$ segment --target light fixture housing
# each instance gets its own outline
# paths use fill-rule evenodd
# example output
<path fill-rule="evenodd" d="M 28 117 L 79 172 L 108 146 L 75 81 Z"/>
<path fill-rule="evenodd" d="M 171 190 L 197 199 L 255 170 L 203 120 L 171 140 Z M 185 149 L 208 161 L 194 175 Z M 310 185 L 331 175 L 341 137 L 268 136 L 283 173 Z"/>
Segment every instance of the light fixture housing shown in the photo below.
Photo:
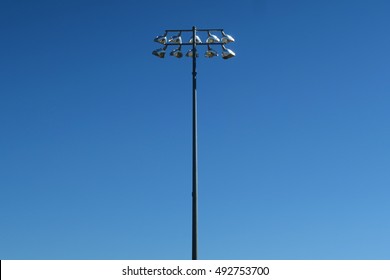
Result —
<path fill-rule="evenodd" d="M 235 40 L 232 36 L 224 33 L 224 31 L 221 31 L 221 32 L 223 36 L 221 39 L 222 43 L 225 44 L 232 42 L 236 41 Z"/>
<path fill-rule="evenodd" d="M 180 44 L 182 44 L 181 32 L 179 32 L 179 34 L 175 36 L 173 36 L 169 39 L 169 43 Z"/>
<path fill-rule="evenodd" d="M 215 57 L 213 56 L 218 56 L 218 52 L 210 48 L 210 46 L 208 46 L 208 49 L 205 53 L 205 57 L 210 58 Z"/>
<path fill-rule="evenodd" d="M 164 46 L 164 48 L 160 48 L 153 51 L 152 54 L 160 58 L 164 58 L 165 56 L 166 51 L 167 47 L 168 46 Z"/>
<path fill-rule="evenodd" d="M 230 49 L 226 48 L 225 45 L 232 42 L 235 42 L 235 40 L 232 36 L 225 33 L 223 29 L 199 29 L 199 35 L 205 34 L 201 32 L 207 32 L 207 38 L 203 44 L 200 37 L 193 31 L 195 36 L 190 37 L 189 43 L 183 43 L 183 39 L 181 36 L 182 32 L 190 32 L 190 30 L 165 30 L 164 34 L 154 38 L 154 41 L 158 43 L 165 45 L 160 48 L 153 51 L 152 54 L 160 58 L 164 58 L 166 54 L 167 46 L 176 46 L 178 47 L 169 52 L 168 51 L 169 55 L 177 58 L 181 58 L 185 55 L 182 50 L 182 46 L 191 44 L 196 45 L 207 45 L 207 49 L 204 53 L 205 58 L 211 58 L 216 56 L 220 56 L 218 52 L 211 48 L 213 44 L 214 45 L 220 45 L 222 49 L 221 55 L 223 59 L 228 59 L 236 56 L 235 52 Z M 196 51 L 196 57 L 199 57 L 199 52 L 195 46 L 185 53 L 186 57 L 193 57 Z M 221 32 L 222 36 L 219 37 L 211 33 L 217 31 Z M 177 35 L 166 37 L 171 32 L 175 32 Z"/>
<path fill-rule="evenodd" d="M 199 36 L 197 34 L 195 37 L 195 43 L 198 44 L 202 43 L 202 42 Z M 189 41 L 189 43 L 193 43 L 193 37 L 191 37 Z"/>
<path fill-rule="evenodd" d="M 154 42 L 160 43 L 165 45 L 167 43 L 167 39 L 166 37 L 167 33 L 163 34 L 165 35 L 156 36 L 154 40 Z"/>
<path fill-rule="evenodd" d="M 194 53 L 193 49 L 190 49 L 186 54 L 187 57 L 193 57 L 193 53 Z M 196 51 L 196 57 L 200 56 L 199 55 L 198 51 L 197 53 Z"/>
<path fill-rule="evenodd" d="M 208 38 L 206 39 L 206 43 L 219 43 L 220 41 L 220 40 L 217 36 L 212 34 L 209 31 L 208 33 Z"/>
<path fill-rule="evenodd" d="M 228 49 L 224 46 L 222 45 L 223 50 L 222 53 L 222 57 L 223 59 L 227 59 L 231 58 L 235 56 L 235 54 L 232 50 Z"/>
<path fill-rule="evenodd" d="M 181 46 L 177 49 L 175 49 L 170 52 L 170 55 L 175 57 L 177 58 L 179 58 L 183 57 L 183 54 L 181 50 Z"/>

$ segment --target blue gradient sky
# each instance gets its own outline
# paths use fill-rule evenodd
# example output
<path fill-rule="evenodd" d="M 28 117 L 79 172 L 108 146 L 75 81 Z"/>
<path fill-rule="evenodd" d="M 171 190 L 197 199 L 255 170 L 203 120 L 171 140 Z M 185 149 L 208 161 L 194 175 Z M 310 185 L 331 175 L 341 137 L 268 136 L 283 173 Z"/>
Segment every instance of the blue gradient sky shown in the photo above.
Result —
<path fill-rule="evenodd" d="M 176 59 L 168 56 L 164 61 L 151 55 L 152 50 L 159 47 L 152 39 L 166 29 L 223 28 L 237 39 L 231 47 L 237 54 L 236 58 L 225 61 L 220 58 L 198 60 L 199 214 L 199 259 L 390 259 L 390 78 L 390 1 L 287 1 L 162 1 L 86 0 L 48 1 L 1 0 L 0 8 L 0 259 L 191 259 L 191 62 L 188 58 Z"/>

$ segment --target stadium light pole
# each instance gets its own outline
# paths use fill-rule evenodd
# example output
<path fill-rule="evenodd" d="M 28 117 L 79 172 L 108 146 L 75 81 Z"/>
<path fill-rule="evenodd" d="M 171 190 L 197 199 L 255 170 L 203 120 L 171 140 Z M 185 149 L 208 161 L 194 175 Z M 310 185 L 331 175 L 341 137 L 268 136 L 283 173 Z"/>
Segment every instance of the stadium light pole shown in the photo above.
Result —
<path fill-rule="evenodd" d="M 180 58 L 184 55 L 181 50 L 182 46 L 193 46 L 186 54 L 187 57 L 192 57 L 192 260 L 198 260 L 198 166 L 197 143 L 197 81 L 196 62 L 198 55 L 197 46 L 207 45 L 207 50 L 204 57 L 211 58 L 219 55 L 215 50 L 211 49 L 210 45 L 220 45 L 222 48 L 222 59 L 228 59 L 234 57 L 235 53 L 231 50 L 226 48 L 225 44 L 235 41 L 233 37 L 224 33 L 224 29 L 197 29 L 194 25 L 190 30 L 165 30 L 164 34 L 155 38 L 154 41 L 164 45 L 164 47 L 153 51 L 152 54 L 160 58 L 164 58 L 168 46 L 178 46 L 180 47 L 171 51 L 170 55 Z M 183 43 L 181 33 L 193 33 L 188 43 Z M 204 44 L 196 32 L 202 33 L 207 32 L 208 36 Z M 222 36 L 221 39 L 210 33 L 213 32 L 221 32 Z M 168 33 L 179 33 L 169 39 L 167 38 Z"/>

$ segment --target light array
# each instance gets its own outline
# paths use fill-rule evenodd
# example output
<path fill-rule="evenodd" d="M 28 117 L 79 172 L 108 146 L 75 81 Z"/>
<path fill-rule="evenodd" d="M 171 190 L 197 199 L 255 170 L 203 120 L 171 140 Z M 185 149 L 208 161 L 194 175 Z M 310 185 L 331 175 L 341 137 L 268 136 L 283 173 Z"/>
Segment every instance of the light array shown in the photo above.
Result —
<path fill-rule="evenodd" d="M 195 36 L 195 43 L 193 38 L 194 30 L 166 30 L 164 34 L 155 38 L 154 41 L 164 45 L 164 47 L 154 50 L 152 54 L 160 58 L 164 58 L 167 50 L 168 46 L 177 46 L 170 52 L 170 56 L 175 56 L 173 57 L 179 58 L 183 57 L 182 46 L 191 46 L 193 47 L 186 52 L 186 57 L 193 57 L 195 52 L 197 58 L 199 55 L 196 49 L 196 46 L 201 45 L 206 45 L 207 49 L 204 55 L 208 58 L 211 58 L 215 56 L 219 56 L 218 52 L 210 47 L 216 45 L 222 46 L 222 59 L 228 59 L 234 57 L 235 53 L 231 50 L 224 46 L 229 43 L 236 41 L 232 36 L 225 33 L 223 29 L 197 29 L 196 33 L 202 33 L 203 35 L 207 34 L 206 40 L 204 44 L 202 40 L 197 34 Z M 183 42 L 182 33 L 189 34 L 190 38 L 188 38 L 187 43 Z M 221 32 L 221 38 L 211 32 Z"/>

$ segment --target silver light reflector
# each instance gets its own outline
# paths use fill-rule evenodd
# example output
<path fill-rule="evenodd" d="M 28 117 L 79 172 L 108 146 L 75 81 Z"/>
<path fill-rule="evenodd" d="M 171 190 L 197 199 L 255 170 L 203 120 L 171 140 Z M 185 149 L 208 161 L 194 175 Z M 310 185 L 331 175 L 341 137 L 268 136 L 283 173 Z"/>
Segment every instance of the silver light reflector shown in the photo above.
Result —
<path fill-rule="evenodd" d="M 222 43 L 226 44 L 232 42 L 236 41 L 235 40 L 232 36 L 224 33 L 224 31 L 221 32 L 223 36 L 221 39 Z"/>
<path fill-rule="evenodd" d="M 215 57 L 213 56 L 218 56 L 218 53 L 214 50 L 209 47 L 211 46 L 208 46 L 208 49 L 205 53 L 205 57 L 210 58 Z"/>
<path fill-rule="evenodd" d="M 183 54 L 181 50 L 181 45 L 178 49 L 174 49 L 174 50 L 170 52 L 170 55 L 176 57 L 176 58 L 180 58 L 184 55 Z"/>
<path fill-rule="evenodd" d="M 167 46 L 166 46 L 163 48 L 157 49 L 152 52 L 152 54 L 160 58 L 164 58 L 166 51 Z"/>
<path fill-rule="evenodd" d="M 181 32 L 179 32 L 179 34 L 175 36 L 172 36 L 169 40 L 170 43 L 181 44 L 182 44 Z"/>
<path fill-rule="evenodd" d="M 208 33 L 208 38 L 206 39 L 206 43 L 219 43 L 220 41 L 220 40 L 217 36 L 212 34 L 209 31 Z"/>
<path fill-rule="evenodd" d="M 202 42 L 199 36 L 197 34 L 195 37 L 195 41 L 198 45 L 198 43 L 202 43 Z M 193 37 L 191 37 L 189 41 L 189 43 L 193 43 Z"/>
<path fill-rule="evenodd" d="M 223 50 L 222 53 L 222 57 L 223 59 L 227 59 L 231 58 L 235 56 L 235 54 L 232 50 L 225 48 L 227 47 L 222 46 Z"/>
<path fill-rule="evenodd" d="M 157 42 L 162 44 L 166 44 L 167 40 L 166 36 L 164 35 L 160 36 L 156 36 L 156 39 L 155 37 L 154 42 Z"/>
<path fill-rule="evenodd" d="M 190 50 L 186 53 L 187 58 L 188 57 L 193 57 L 193 53 L 194 53 L 192 49 Z M 200 56 L 199 55 L 197 51 L 196 53 L 196 57 Z"/>

